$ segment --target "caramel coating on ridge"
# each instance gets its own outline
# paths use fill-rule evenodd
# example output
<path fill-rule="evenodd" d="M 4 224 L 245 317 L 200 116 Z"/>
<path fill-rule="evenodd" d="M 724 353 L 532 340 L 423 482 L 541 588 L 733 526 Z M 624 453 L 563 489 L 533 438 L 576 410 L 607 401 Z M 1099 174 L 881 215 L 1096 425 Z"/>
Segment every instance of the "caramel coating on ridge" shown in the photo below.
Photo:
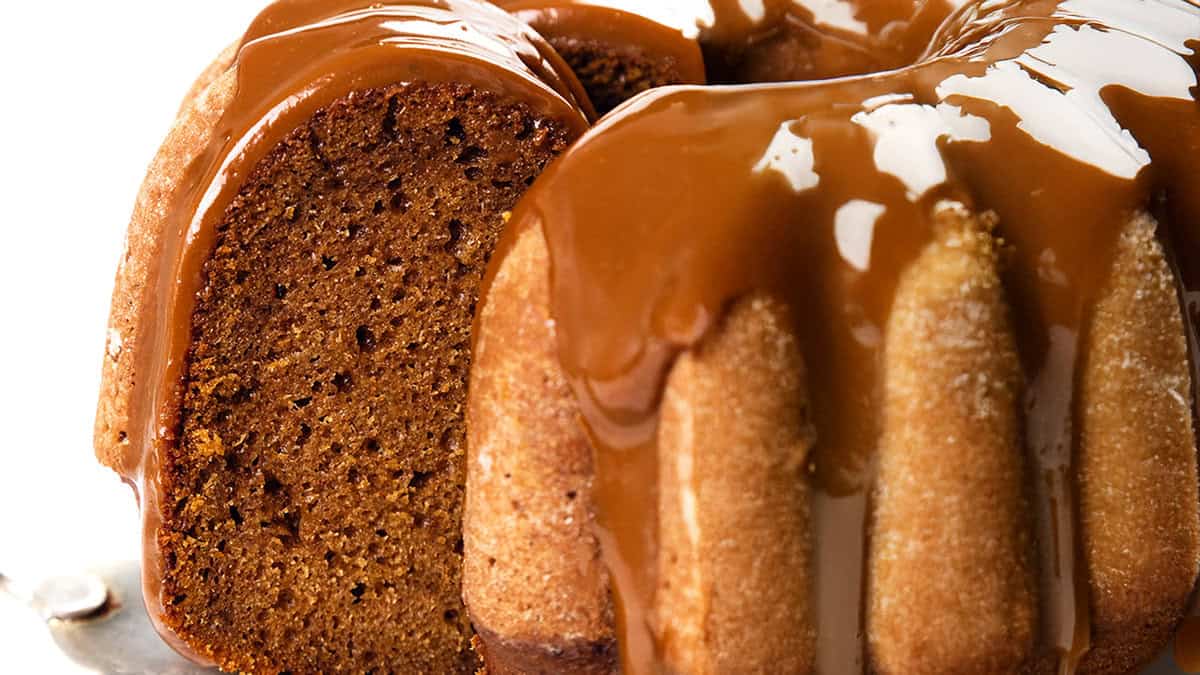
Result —
<path fill-rule="evenodd" d="M 816 433 L 811 421 L 804 362 L 786 305 L 755 295 L 734 306 L 721 328 L 698 347 L 680 356 L 667 380 L 658 435 L 660 544 L 655 613 L 663 634 L 664 660 L 671 672 L 691 673 L 768 672 L 807 673 L 814 669 L 815 637 L 810 604 L 812 586 L 809 496 L 804 470 Z"/>
<path fill-rule="evenodd" d="M 1025 467 L 1019 420 L 1021 372 L 1009 315 L 997 269 L 997 253 L 988 222 L 955 205 L 942 204 L 936 216 L 937 238 L 902 276 L 887 331 L 884 362 L 884 429 L 880 446 L 869 569 L 868 636 L 875 671 L 888 674 L 1016 672 L 1033 653 L 1037 627 L 1036 577 L 1031 562 L 1031 516 L 1024 491 Z"/>
<path fill-rule="evenodd" d="M 555 331 L 549 310 L 548 252 L 540 231 L 532 228 L 521 234 L 499 268 L 478 322 L 467 414 L 469 455 L 464 536 L 465 549 L 464 594 L 474 624 L 480 628 L 489 668 L 507 673 L 505 662 L 528 661 L 543 653 L 582 653 L 579 659 L 551 659 L 557 673 L 607 672 L 615 668 L 616 651 L 608 579 L 591 526 L 590 503 L 592 472 L 591 448 L 578 421 L 574 399 L 557 360 Z"/>
<path fill-rule="evenodd" d="M 1087 342 L 1081 401 L 1080 495 L 1084 548 L 1090 577 L 1093 647 L 1084 663 L 1083 672 L 1123 672 L 1145 663 L 1168 638 L 1182 614 L 1200 568 L 1200 514 L 1191 405 L 1191 381 L 1183 319 L 1174 277 L 1155 234 L 1156 222 L 1142 213 L 1133 218 L 1120 237 L 1109 281 L 1095 310 Z"/>
<path fill-rule="evenodd" d="M 129 427 L 135 382 L 139 329 L 147 312 L 153 311 L 147 291 L 147 283 L 156 277 L 164 241 L 171 195 L 177 190 L 193 160 L 208 146 L 222 116 L 235 95 L 236 78 L 232 68 L 237 52 L 236 47 L 229 47 L 195 81 L 166 140 L 152 161 L 136 201 L 115 281 L 94 433 L 94 444 L 97 457 L 103 465 L 121 471 L 129 441 Z"/>

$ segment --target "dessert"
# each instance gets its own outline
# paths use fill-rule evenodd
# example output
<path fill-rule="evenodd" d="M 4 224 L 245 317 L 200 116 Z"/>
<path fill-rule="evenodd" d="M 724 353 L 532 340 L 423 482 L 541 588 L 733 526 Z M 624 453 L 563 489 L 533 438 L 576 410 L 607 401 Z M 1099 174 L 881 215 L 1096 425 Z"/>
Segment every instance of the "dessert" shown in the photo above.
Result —
<path fill-rule="evenodd" d="M 251 26 L 234 60 L 225 58 L 186 109 L 151 170 L 131 226 L 128 254 L 119 273 L 97 432 L 99 457 L 137 487 L 144 515 L 146 599 L 161 633 L 189 656 L 234 672 L 474 672 L 478 666 L 460 590 L 465 385 L 472 303 L 504 215 L 547 163 L 587 126 L 585 97 L 555 52 L 521 22 L 484 3 L 434 0 L 370 7 L 370 3 L 293 1 L 274 4 Z"/>
<path fill-rule="evenodd" d="M 284 0 L 270 7 L 199 82 L 143 187 L 118 278 L 97 428 L 97 453 L 139 491 L 144 519 L 146 600 L 164 638 L 196 660 L 237 672 L 473 672 L 483 660 L 489 673 L 816 672 L 1132 672 L 1164 645 L 1178 625 L 1200 569 L 1192 314 L 1181 300 L 1200 286 L 1189 252 L 1197 245 L 1195 60 L 1200 11 L 1184 0 L 1117 0 L 701 2 L 617 9 L 579 0 L 505 0 L 503 10 L 472 0 Z"/>
<path fill-rule="evenodd" d="M 491 664 L 593 649 L 604 659 L 617 644 L 623 672 L 1115 673 L 1136 672 L 1165 646 L 1184 614 L 1200 568 L 1194 400 L 1196 252 L 1196 61 L 1200 11 L 1187 2 L 1028 2 L 970 4 L 942 26 L 926 57 L 900 70 L 825 82 L 657 90 L 601 120 L 540 178 L 515 211 L 482 302 L 468 412 L 469 450 L 465 593 Z M 568 423 L 576 403 L 584 426 Z M 594 544 L 569 546 L 592 531 Z"/>

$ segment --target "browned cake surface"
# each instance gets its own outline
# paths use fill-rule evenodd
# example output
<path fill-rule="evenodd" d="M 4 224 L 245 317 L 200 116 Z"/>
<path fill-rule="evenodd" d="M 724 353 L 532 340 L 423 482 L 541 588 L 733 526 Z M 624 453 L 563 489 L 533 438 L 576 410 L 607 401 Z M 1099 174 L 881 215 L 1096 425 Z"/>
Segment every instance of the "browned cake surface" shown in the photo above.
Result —
<path fill-rule="evenodd" d="M 152 161 L 136 201 L 122 258 L 116 276 L 94 432 L 97 457 L 105 465 L 115 469 L 126 468 L 125 456 L 130 448 L 130 419 L 138 376 L 135 357 L 141 342 L 148 282 L 158 271 L 163 259 L 164 229 L 173 195 L 185 178 L 188 166 L 210 143 L 221 116 L 236 92 L 236 77 L 231 69 L 237 48 L 231 47 L 221 54 L 194 83 L 165 142 Z"/>
<path fill-rule="evenodd" d="M 728 673 L 813 673 L 816 631 L 813 623 L 809 489 L 804 476 L 818 434 L 813 423 L 806 368 L 788 305 L 762 293 L 739 299 L 712 334 L 678 359 L 667 378 L 658 433 L 659 473 L 659 542 L 654 616 L 663 629 L 664 660 L 670 672 L 709 675 Z"/>
<path fill-rule="evenodd" d="M 1020 435 L 1020 375 L 1009 302 L 1000 278 L 1001 257 L 990 219 L 947 205 L 939 211 L 939 235 L 903 278 L 887 342 L 887 425 L 875 514 L 868 617 L 871 667 L 880 672 L 1056 673 L 1056 656 L 1038 641 L 1038 612 L 1027 466 Z M 1092 329 L 1084 415 L 1082 514 L 1091 572 L 1093 648 L 1079 672 L 1091 674 L 1130 673 L 1161 647 L 1179 617 L 1196 571 L 1195 463 L 1187 405 L 1188 373 L 1183 331 L 1173 280 L 1148 218 L 1131 218 Z M 553 360 L 554 324 L 548 312 L 547 249 L 539 232 L 524 233 L 505 258 L 483 316 L 477 376 L 488 383 L 472 392 L 474 420 L 472 528 L 520 553 L 489 558 L 467 546 L 481 575 L 468 589 L 473 615 L 502 628 L 500 635 L 485 634 L 488 660 L 502 672 L 615 672 L 604 654 L 577 661 L 575 650 L 544 663 L 562 645 L 557 636 L 600 630 L 568 617 L 603 617 L 606 607 L 584 570 L 595 559 L 590 538 L 576 547 L 556 543 L 569 536 L 579 505 L 560 497 L 573 486 L 577 500 L 591 501 L 588 461 L 570 429 L 570 395 Z M 695 486 L 706 489 L 701 470 L 712 471 L 709 489 L 694 500 L 699 532 L 728 543 L 757 536 L 754 527 L 735 520 L 739 509 L 757 508 L 745 481 L 774 448 L 802 453 L 805 435 L 791 426 L 803 419 L 802 362 L 771 312 L 743 300 L 699 349 L 683 354 L 668 383 L 660 441 L 678 458 L 711 445 L 710 462 L 693 461 Z M 687 509 L 666 510 L 663 540 L 677 566 L 655 601 L 668 603 L 686 672 L 737 672 L 730 659 L 755 660 L 761 651 L 722 648 L 721 585 L 751 585 L 762 561 L 775 554 L 801 561 L 804 553 L 783 551 L 803 508 L 785 508 L 789 491 L 775 488 L 776 516 L 764 528 L 783 528 L 785 536 L 687 557 Z M 752 641 L 780 629 L 799 644 L 771 663 L 806 658 L 804 620 L 729 621 L 729 636 Z M 773 602 L 804 586 L 809 576 L 800 561 L 770 586 Z M 668 464 L 660 483 L 665 504 L 683 504 L 677 467 Z M 739 613 L 805 610 L 802 598 L 749 606 Z M 1154 532 L 1158 546 L 1130 547 L 1140 532 Z M 760 337 L 735 350 L 729 341 L 746 332 Z M 723 518 L 735 519 L 723 536 L 709 531 Z M 779 434 L 783 443 L 755 441 L 754 433 Z M 713 488 L 735 491 L 742 503 L 718 497 Z M 744 587 L 732 594 L 733 606 L 754 595 Z M 1118 410 L 1131 405 L 1142 412 L 1135 421 Z M 787 465 L 765 479 L 787 482 Z M 1120 581 L 1125 569 L 1146 570 L 1134 579 Z M 930 564 L 936 564 L 937 583 L 930 583 Z"/>
<path fill-rule="evenodd" d="M 605 42 L 568 37 L 556 37 L 549 40 L 552 45 L 568 64 L 577 76 L 599 114 L 605 114 L 632 97 L 651 88 L 681 83 L 684 79 L 673 59 L 665 57 L 654 57 L 637 48 L 616 46 Z"/>
<path fill-rule="evenodd" d="M 481 675 L 610 675 L 619 671 L 617 664 L 619 656 L 615 642 L 591 642 L 580 640 L 565 641 L 556 639 L 542 643 L 536 643 L 521 639 L 509 639 L 483 628 L 478 628 L 479 634 L 475 641 L 475 646 L 487 666 Z"/>
<path fill-rule="evenodd" d="M 1084 550 L 1091 582 L 1092 646 L 1081 670 L 1086 673 L 1127 672 L 1152 658 L 1170 636 L 1184 613 L 1195 583 L 1200 545 L 1196 454 L 1191 411 L 1192 394 L 1184 322 L 1175 279 L 1156 236 L 1157 222 L 1143 213 L 1131 219 L 1122 234 L 1105 292 L 1094 309 L 1082 386 L 1080 490 Z"/>
<path fill-rule="evenodd" d="M 1020 435 L 1019 406 L 1021 374 L 1009 310 L 999 276 L 998 251 L 991 232 L 992 220 L 945 202 L 937 210 L 937 237 L 902 277 L 887 329 L 884 370 L 883 436 L 880 443 L 871 547 L 867 620 L 871 661 L 878 673 L 1017 673 L 1035 651 L 1038 604 L 1032 553 L 1032 521 L 1025 492 L 1027 475 Z"/>
<path fill-rule="evenodd" d="M 565 147 L 567 134 L 520 105 L 458 85 L 410 85 L 358 94 L 335 104 L 289 136 L 255 171 L 225 217 L 196 310 L 182 421 L 182 443 L 163 466 L 168 511 L 159 543 L 164 552 L 168 624 L 189 642 L 208 647 L 227 669 L 257 672 L 335 670 L 349 662 L 363 672 L 471 672 L 476 666 L 469 624 L 460 599 L 461 535 L 465 440 L 462 418 L 470 353 L 469 330 L 480 278 L 508 209 L 549 160 Z"/>
<path fill-rule="evenodd" d="M 570 389 L 556 357 L 557 344 L 549 307 L 550 281 L 547 246 L 540 230 L 531 227 L 516 237 L 491 282 L 489 302 L 481 308 L 468 409 L 470 466 L 464 533 L 465 543 L 464 594 L 491 673 L 548 673 L 581 675 L 612 672 L 617 656 L 608 578 L 592 528 L 591 505 L 592 457 Z"/>

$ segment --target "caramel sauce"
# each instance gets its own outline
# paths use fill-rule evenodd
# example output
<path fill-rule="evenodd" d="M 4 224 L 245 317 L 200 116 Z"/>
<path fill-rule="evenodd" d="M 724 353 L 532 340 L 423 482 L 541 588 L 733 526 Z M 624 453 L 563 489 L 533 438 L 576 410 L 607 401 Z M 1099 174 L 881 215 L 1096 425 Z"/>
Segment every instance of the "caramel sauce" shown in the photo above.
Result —
<path fill-rule="evenodd" d="M 560 37 L 598 41 L 614 49 L 632 48 L 657 57 L 669 59 L 675 63 L 683 81 L 700 84 L 707 81 L 705 67 L 698 44 L 693 40 L 686 39 L 678 30 L 654 21 L 633 12 L 591 5 L 586 3 L 558 0 L 495 0 L 494 4 L 502 7 L 549 39 Z"/>
<path fill-rule="evenodd" d="M 203 664 L 212 661 L 181 642 L 163 623 L 162 576 L 164 572 L 158 539 L 163 516 L 159 467 L 163 456 L 178 444 L 179 410 L 196 294 L 203 286 L 203 266 L 214 245 L 217 227 L 251 171 L 267 153 L 320 109 L 353 92 L 403 82 L 464 82 L 521 99 L 542 114 L 559 119 L 580 134 L 586 127 L 587 100 L 566 65 L 537 34 L 502 11 L 479 3 L 445 0 L 383 4 L 362 0 L 283 0 L 264 10 L 244 37 L 236 61 L 236 91 L 203 152 L 191 161 L 184 179 L 168 205 L 163 248 L 147 288 L 149 303 L 137 344 L 137 382 L 128 448 L 121 469 L 140 496 L 144 539 L 143 583 L 149 612 L 155 627 L 178 651 Z"/>
<path fill-rule="evenodd" d="M 757 4 L 731 0 L 712 0 L 714 19 L 702 34 L 712 82 L 740 83 L 825 79 L 894 69 L 912 63 L 928 49 L 929 41 L 935 30 L 963 0 L 853 0 L 842 2 L 793 2 L 789 0 L 763 0 L 760 9 L 746 9 Z"/>
<path fill-rule="evenodd" d="M 677 356 L 709 334 L 731 302 L 752 291 L 765 290 L 797 307 L 820 441 L 812 458 L 819 673 L 861 673 L 866 665 L 863 606 L 883 334 L 900 274 L 931 239 L 934 205 L 946 199 L 996 214 L 1012 255 L 1005 270 L 1028 388 L 1026 445 L 1034 468 L 1044 649 L 1058 652 L 1061 672 L 1071 673 L 1088 647 L 1088 605 L 1074 490 L 1075 413 L 1081 341 L 1122 224 L 1166 194 L 1170 240 L 1180 252 L 1200 246 L 1195 41 L 1198 14 L 1183 0 L 1147 3 L 1132 14 L 1120 1 L 1037 0 L 970 5 L 942 25 L 959 0 L 818 3 L 765 1 L 757 18 L 736 0 L 713 0 L 710 17 L 695 17 L 712 81 L 822 79 L 890 70 L 822 83 L 670 88 L 646 95 L 606 120 L 542 178 L 514 216 L 514 228 L 543 227 L 553 261 L 553 311 L 559 326 L 561 355 L 597 450 L 597 497 L 601 544 L 614 579 L 625 673 L 657 673 L 668 626 L 653 619 L 657 522 L 655 430 L 664 377 Z M 194 160 L 169 209 L 167 238 L 148 292 L 152 309 L 136 347 L 139 378 L 124 474 L 140 491 L 144 516 L 146 597 L 157 626 L 176 648 L 203 662 L 161 626 L 158 462 L 177 443 L 178 409 L 195 295 L 220 219 L 257 161 L 316 110 L 354 91 L 412 80 L 457 81 L 503 90 L 583 131 L 588 104 L 561 60 L 538 38 L 498 12 L 456 0 L 381 5 L 364 0 L 286 0 L 266 10 L 246 34 L 238 57 L 236 94 L 205 151 Z M 562 3 L 519 0 L 546 32 L 604 30 L 605 19 Z M 1200 313 L 1200 262 L 1185 254 L 1177 261 L 1192 324 Z M 801 36 L 819 46 L 803 62 L 761 58 L 789 44 L 784 35 Z M 644 27 L 647 44 L 665 50 L 678 43 L 654 27 Z M 1180 634 L 1179 654 L 1200 653 L 1192 622 Z M 680 52 L 692 70 L 704 67 L 691 52 Z"/>
<path fill-rule="evenodd" d="M 542 227 L 552 257 L 552 309 L 558 325 L 561 360 L 576 392 L 596 453 L 596 495 L 601 545 L 615 584 L 625 674 L 663 672 L 662 645 L 670 639 L 669 623 L 653 616 L 657 541 L 655 432 L 664 379 L 676 357 L 710 332 L 732 301 L 753 291 L 767 291 L 797 309 L 819 439 L 813 460 L 818 649 L 818 673 L 862 673 L 867 535 L 879 412 L 882 337 L 900 275 L 931 240 L 934 206 L 945 199 L 997 216 L 1008 257 L 1004 272 L 1027 387 L 1024 413 L 1038 541 L 1043 652 L 1057 653 L 1060 673 L 1073 673 L 1089 646 L 1088 585 L 1081 548 L 1076 489 L 1078 378 L 1091 307 L 1102 291 L 1118 235 L 1131 217 L 1167 195 L 1170 235 L 1178 251 L 1196 250 L 1200 207 L 1197 156 L 1195 37 L 1200 35 L 1200 13 L 1185 2 L 1141 3 L 1135 13 L 1114 2 L 1034 0 L 970 5 L 955 15 L 919 64 L 890 72 L 823 82 L 713 88 L 675 87 L 646 94 L 602 122 L 544 175 L 514 214 L 515 229 Z M 715 44 L 738 42 L 755 27 L 736 3 L 717 3 Z M 1190 299 L 1200 287 L 1195 261 L 1185 255 L 1179 272 Z"/>

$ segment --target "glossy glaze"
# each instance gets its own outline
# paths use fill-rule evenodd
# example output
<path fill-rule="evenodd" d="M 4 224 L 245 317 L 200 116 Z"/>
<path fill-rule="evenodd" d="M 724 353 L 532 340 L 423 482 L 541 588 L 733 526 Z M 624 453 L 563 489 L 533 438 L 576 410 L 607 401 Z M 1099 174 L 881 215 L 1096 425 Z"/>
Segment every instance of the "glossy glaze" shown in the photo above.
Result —
<path fill-rule="evenodd" d="M 674 62 L 683 82 L 701 84 L 707 81 L 704 64 L 698 44 L 684 35 L 679 30 L 650 19 L 637 13 L 569 0 L 497 0 L 495 3 L 532 27 L 549 40 L 560 38 L 599 42 L 612 50 L 632 49 L 656 58 L 668 59 Z"/>
<path fill-rule="evenodd" d="M 688 50 L 662 32 L 664 27 L 698 44 L 703 51 L 709 84 L 823 79 L 886 70 L 913 63 L 929 46 L 929 39 L 939 25 L 966 0 L 702 0 L 656 0 L 652 4 L 635 0 L 497 0 L 496 4 L 509 9 L 549 37 L 564 36 L 604 40 L 620 45 L 632 39 L 647 50 L 673 56 L 686 66 L 684 73 L 695 72 Z M 659 24 L 659 29 L 645 27 L 647 20 Z"/>
<path fill-rule="evenodd" d="M 914 63 L 928 48 L 930 37 L 941 23 L 966 0 L 840 0 L 833 2 L 818 0 L 713 0 L 711 22 L 701 18 L 700 38 L 704 46 L 712 82 L 740 83 L 823 79 L 889 70 Z"/>
<path fill-rule="evenodd" d="M 817 79 L 900 67 L 921 56 L 921 66 L 823 84 L 671 89 L 646 96 L 602 124 L 566 161 L 552 169 L 515 217 L 519 227 L 545 227 L 554 262 L 554 311 L 561 327 L 562 355 L 599 451 L 599 501 L 605 557 L 617 579 L 626 672 L 656 672 L 660 640 L 648 619 L 654 545 L 654 433 L 662 378 L 675 357 L 709 332 L 731 301 L 755 289 L 784 297 L 809 319 L 797 327 L 809 359 L 820 438 L 813 464 L 821 673 L 858 672 L 863 653 L 861 603 L 865 579 L 833 571 L 863 569 L 877 412 L 881 337 L 899 274 L 930 240 L 932 208 L 945 199 L 996 212 L 1013 253 L 1005 281 L 1014 301 L 1028 390 L 1026 443 L 1037 465 L 1045 644 L 1061 653 L 1066 672 L 1087 647 L 1087 605 L 1081 584 L 1074 503 L 1072 414 L 1080 335 L 1122 223 L 1136 210 L 1155 207 L 1177 252 L 1200 245 L 1195 84 L 1196 13 L 1185 1 L 1138 3 L 1139 12 L 1127 12 L 1128 0 L 999 2 L 988 13 L 960 13 L 925 56 L 926 37 L 954 3 L 858 2 L 751 3 L 720 0 L 681 21 L 700 34 L 717 79 Z M 412 79 L 453 80 L 500 88 L 582 128 L 584 100 L 555 56 L 534 37 L 472 4 L 443 1 L 372 6 L 365 0 L 295 0 L 272 6 L 247 33 L 239 60 L 237 94 L 208 150 L 191 165 L 187 186 L 173 201 L 164 261 L 151 290 L 156 308 L 139 349 L 139 390 L 124 473 L 142 494 L 147 542 L 146 589 L 153 616 L 159 615 L 157 461 L 174 439 L 192 304 L 215 227 L 244 178 L 266 152 L 317 109 L 352 91 Z M 816 30 L 822 46 L 801 74 L 743 67 L 746 54 L 786 34 Z M 1200 298 L 1200 268 L 1186 255 L 1177 258 L 1192 321 Z M 462 40 L 462 25 L 483 39 Z"/>
<path fill-rule="evenodd" d="M 1058 652 L 1062 672 L 1072 672 L 1089 645 L 1088 604 L 1076 508 L 1074 415 L 1083 332 L 1110 265 L 1117 236 L 1134 213 L 1152 211 L 1174 251 L 1193 252 L 1200 243 L 1200 177 L 1195 48 L 1200 34 L 1200 10 L 1184 0 L 1130 3 L 1125 0 L 1032 0 L 974 5 L 955 15 L 920 64 L 892 72 L 830 82 L 719 88 L 679 87 L 646 94 L 603 121 L 541 179 L 514 216 L 515 230 L 543 228 L 552 257 L 552 304 L 564 363 L 597 450 L 596 490 L 602 546 L 616 585 L 625 673 L 658 673 L 669 624 L 652 618 L 656 540 L 656 426 L 663 379 L 677 356 L 707 335 L 733 300 L 754 291 L 766 291 L 798 308 L 819 440 L 813 459 L 819 673 L 859 672 L 863 666 L 863 568 L 878 416 L 882 336 L 900 274 L 931 240 L 934 205 L 947 200 L 996 214 L 1009 252 L 1004 281 L 1012 302 L 1025 381 L 1026 447 L 1035 471 L 1043 650 Z M 1196 320 L 1200 260 L 1181 254 L 1176 262 L 1186 293 L 1188 321 Z"/>

